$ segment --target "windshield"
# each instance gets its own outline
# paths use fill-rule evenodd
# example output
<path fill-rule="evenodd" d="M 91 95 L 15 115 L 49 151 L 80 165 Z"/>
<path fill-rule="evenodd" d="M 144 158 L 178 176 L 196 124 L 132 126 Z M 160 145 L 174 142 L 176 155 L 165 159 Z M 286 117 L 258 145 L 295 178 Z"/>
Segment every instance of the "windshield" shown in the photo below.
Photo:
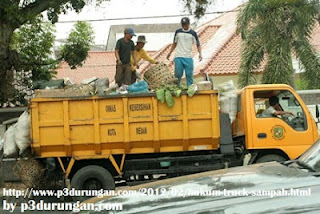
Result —
<path fill-rule="evenodd" d="M 296 131 L 303 131 L 307 130 L 307 122 L 304 111 L 299 102 L 296 98 L 290 91 L 286 90 L 280 91 L 273 90 L 269 91 L 258 91 L 254 92 L 255 106 L 256 117 L 260 118 L 260 117 L 264 118 L 273 117 L 279 117 Z M 283 111 L 290 112 L 293 114 L 285 114 L 280 117 L 271 113 L 271 109 L 278 111 Z M 273 97 L 278 99 L 278 105 L 274 106 L 270 106 L 269 99 Z"/>
<path fill-rule="evenodd" d="M 308 150 L 299 157 L 299 161 L 300 160 L 306 163 L 314 169 L 319 172 L 320 170 L 320 139 L 318 139 Z"/>

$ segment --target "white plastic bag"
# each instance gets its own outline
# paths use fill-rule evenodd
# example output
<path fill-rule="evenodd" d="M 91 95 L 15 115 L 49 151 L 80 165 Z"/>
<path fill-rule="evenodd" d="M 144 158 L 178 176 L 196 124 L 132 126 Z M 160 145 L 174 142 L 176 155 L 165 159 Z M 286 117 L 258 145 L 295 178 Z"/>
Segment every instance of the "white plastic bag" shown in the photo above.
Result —
<path fill-rule="evenodd" d="M 16 144 L 15 142 L 15 138 L 16 124 L 15 124 L 11 126 L 10 126 L 8 130 L 5 132 L 4 139 L 4 143 L 3 147 L 4 151 L 4 156 L 7 157 L 13 156 L 18 153 L 18 149 Z"/>
<path fill-rule="evenodd" d="M 0 136 L 0 151 L 2 151 L 4 143 L 4 138 L 3 140 Z"/>
<path fill-rule="evenodd" d="M 233 81 L 231 80 L 228 81 L 220 84 L 217 86 L 217 87 L 219 91 L 219 93 L 230 91 L 234 90 L 236 89 Z"/>
<path fill-rule="evenodd" d="M 238 99 L 237 90 L 233 90 L 231 91 L 225 92 L 220 94 L 219 101 L 220 110 L 225 113 L 228 113 L 231 123 L 236 119 L 237 107 L 237 103 Z"/>
<path fill-rule="evenodd" d="M 101 95 L 105 94 L 105 90 L 109 87 L 109 79 L 107 78 L 101 78 L 103 79 L 99 79 L 95 81 L 95 87 L 98 95 Z"/>
<path fill-rule="evenodd" d="M 22 154 L 30 145 L 30 117 L 27 111 L 25 111 L 19 118 L 17 124 L 15 135 L 15 141 L 20 151 L 19 154 Z"/>

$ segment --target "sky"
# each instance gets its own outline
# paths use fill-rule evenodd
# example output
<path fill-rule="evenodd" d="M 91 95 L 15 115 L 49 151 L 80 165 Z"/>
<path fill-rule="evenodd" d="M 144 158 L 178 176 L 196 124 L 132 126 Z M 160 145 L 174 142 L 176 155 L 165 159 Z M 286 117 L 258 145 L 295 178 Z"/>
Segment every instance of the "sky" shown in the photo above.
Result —
<path fill-rule="evenodd" d="M 103 3 L 100 6 L 90 5 L 84 7 L 81 13 L 78 14 L 72 11 L 68 11 L 68 13 L 59 16 L 59 23 L 56 24 L 56 36 L 57 42 L 67 38 L 70 31 L 74 23 L 62 23 L 68 21 L 86 20 L 107 19 L 141 17 L 153 16 L 176 15 L 183 15 L 188 13 L 185 8 L 183 0 L 111 0 Z M 110 25 L 133 24 L 145 24 L 168 23 L 179 23 L 181 18 L 182 17 L 172 17 L 168 18 L 137 19 L 112 20 L 108 20 L 96 22 L 89 22 L 92 24 L 95 34 L 95 44 L 100 45 L 106 45 L 108 37 L 109 29 Z M 209 6 L 207 12 L 222 11 L 226 11 L 231 10 L 246 1 L 244 0 L 215 0 L 215 3 Z M 204 23 L 218 15 L 206 15 L 198 21 L 198 24 Z M 149 45 L 149 49 L 157 49 L 156 44 L 152 45 Z M 191 22 L 194 22 L 194 17 L 190 15 Z M 162 39 L 161 43 L 167 42 L 166 39 Z M 160 47 L 162 44 L 158 44 Z"/>

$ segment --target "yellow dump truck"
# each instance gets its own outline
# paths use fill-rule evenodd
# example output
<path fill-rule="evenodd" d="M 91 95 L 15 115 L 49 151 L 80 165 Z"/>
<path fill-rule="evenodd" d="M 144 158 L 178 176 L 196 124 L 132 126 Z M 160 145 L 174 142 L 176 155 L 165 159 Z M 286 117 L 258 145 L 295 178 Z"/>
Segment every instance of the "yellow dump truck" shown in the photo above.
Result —
<path fill-rule="evenodd" d="M 163 178 L 259 162 L 272 161 L 281 161 L 296 158 L 312 145 L 318 138 L 317 126 L 308 109 L 299 96 L 289 85 L 259 85 L 249 86 L 239 91 L 236 119 L 231 125 L 228 114 L 219 111 L 218 92 L 213 90 L 209 91 L 201 91 L 189 98 L 186 93 L 175 99 L 174 107 L 170 108 L 158 101 L 154 93 L 63 98 L 35 98 L 31 100 L 30 113 L 31 111 L 32 150 L 35 156 L 51 166 L 47 168 L 59 175 L 66 181 L 71 181 L 71 186 L 80 189 L 107 189 L 114 188 L 116 181 L 128 184 L 135 184 Z M 263 117 L 263 111 L 269 107 L 268 99 L 272 96 L 278 96 L 281 108 L 285 111 L 292 112 L 294 116 L 283 115 L 282 117 Z"/>

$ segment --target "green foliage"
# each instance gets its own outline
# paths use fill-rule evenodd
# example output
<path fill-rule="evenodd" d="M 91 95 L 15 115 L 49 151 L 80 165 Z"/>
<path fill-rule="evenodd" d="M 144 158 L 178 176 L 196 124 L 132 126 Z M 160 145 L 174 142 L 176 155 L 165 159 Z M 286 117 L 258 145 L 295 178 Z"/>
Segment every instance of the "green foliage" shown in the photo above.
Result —
<path fill-rule="evenodd" d="M 319 0 L 249 0 L 240 11 L 237 22 L 237 32 L 241 35 L 243 40 L 242 57 L 239 76 L 239 85 L 244 86 L 255 83 L 255 79 L 253 74 L 261 65 L 264 59 L 266 64 L 262 79 L 262 83 L 284 83 L 294 85 L 293 78 L 292 54 L 295 53 L 297 58 L 300 60 L 306 71 L 306 77 L 308 81 L 308 87 L 313 88 L 320 88 L 320 62 L 316 55 L 314 50 L 310 44 L 309 41 L 316 22 L 319 16 Z"/>
<path fill-rule="evenodd" d="M 75 25 L 75 27 L 70 33 L 66 44 L 62 46 L 61 53 L 61 58 L 65 60 L 69 65 L 72 69 L 74 69 L 79 66 L 83 66 L 83 62 L 88 56 L 88 52 L 90 49 L 90 45 L 92 45 L 94 40 L 93 31 L 92 26 L 88 23 L 82 21 L 78 21 Z"/>
<path fill-rule="evenodd" d="M 308 87 L 308 82 L 306 80 L 302 79 L 297 79 L 295 80 L 296 90 L 306 90 L 310 89 Z"/>
<path fill-rule="evenodd" d="M 197 19 L 198 19 L 203 16 L 204 16 L 206 11 L 207 11 L 209 5 L 213 3 L 215 1 L 213 0 L 181 0 L 184 2 L 187 9 L 191 14 L 194 14 Z"/>
<path fill-rule="evenodd" d="M 182 89 L 179 88 L 173 91 L 175 96 L 178 97 L 180 97 L 182 92 Z"/>
<path fill-rule="evenodd" d="M 75 12 L 80 12 L 83 7 L 87 4 L 92 3 L 99 4 L 104 0 L 57 0 L 53 1 L 35 0 L 30 0 L 16 1 L 9 0 L 5 1 L 1 1 L 0 6 L 0 13 L 1 21 L 5 21 L 12 26 L 17 28 L 22 25 L 32 20 L 42 13 L 42 12 L 47 11 L 48 19 L 53 23 L 58 22 L 58 15 L 62 13 L 66 13 L 67 10 L 71 9 L 77 11 Z"/>
<path fill-rule="evenodd" d="M 187 96 L 192 97 L 196 92 L 192 86 L 188 87 L 184 85 L 180 86 L 174 85 L 166 85 L 156 90 L 156 95 L 158 100 L 162 103 L 166 102 L 168 107 L 171 108 L 173 107 L 174 103 L 174 99 L 172 95 L 173 95 L 176 97 L 180 97 L 183 91 L 184 91 L 189 95 Z"/>
<path fill-rule="evenodd" d="M 26 0 L 20 1 L 6 0 L 2 0 L 0 4 L 0 30 L 1 28 L 0 38 L 0 102 L 8 100 L 11 96 L 10 91 L 13 90 L 10 83 L 12 80 L 12 70 L 19 70 L 21 65 L 25 64 L 24 59 L 20 60 L 20 56 L 15 49 L 11 49 L 10 44 L 15 43 L 15 41 L 11 42 L 14 31 L 18 29 L 23 25 L 33 21 L 38 16 L 44 12 L 46 12 L 49 20 L 53 23 L 58 22 L 58 14 L 65 13 L 68 9 L 78 12 L 87 4 L 94 3 L 97 5 L 104 1 L 109 1 L 107 0 L 54 0 L 56 1 L 48 0 Z M 48 73 L 36 72 L 34 77 L 38 79 L 43 78 L 49 78 Z M 38 77 L 36 75 L 38 74 L 42 74 Z M 50 66 L 47 70 L 51 70 Z M 79 62 L 74 64 L 80 64 Z"/>
<path fill-rule="evenodd" d="M 175 102 L 173 98 L 170 90 L 165 90 L 165 100 L 169 108 L 172 108 L 174 104 L 174 102 Z"/>
<path fill-rule="evenodd" d="M 163 104 L 165 101 L 165 89 L 160 89 L 156 91 L 157 99 Z"/>
<path fill-rule="evenodd" d="M 19 65 L 15 65 L 17 70 L 32 71 L 32 80 L 50 80 L 52 76 L 56 73 L 54 70 L 57 67 L 58 63 L 53 57 L 52 51 L 55 37 L 54 34 L 55 30 L 52 24 L 48 22 L 43 22 L 42 16 L 38 16 L 37 18 L 32 21 L 27 22 L 25 25 L 21 26 L 19 30 L 15 32 L 11 41 L 11 48 L 17 51 L 20 57 Z"/>
<path fill-rule="evenodd" d="M 189 86 L 187 90 L 187 93 L 189 97 L 191 97 L 196 93 L 195 89 L 191 86 Z"/>

